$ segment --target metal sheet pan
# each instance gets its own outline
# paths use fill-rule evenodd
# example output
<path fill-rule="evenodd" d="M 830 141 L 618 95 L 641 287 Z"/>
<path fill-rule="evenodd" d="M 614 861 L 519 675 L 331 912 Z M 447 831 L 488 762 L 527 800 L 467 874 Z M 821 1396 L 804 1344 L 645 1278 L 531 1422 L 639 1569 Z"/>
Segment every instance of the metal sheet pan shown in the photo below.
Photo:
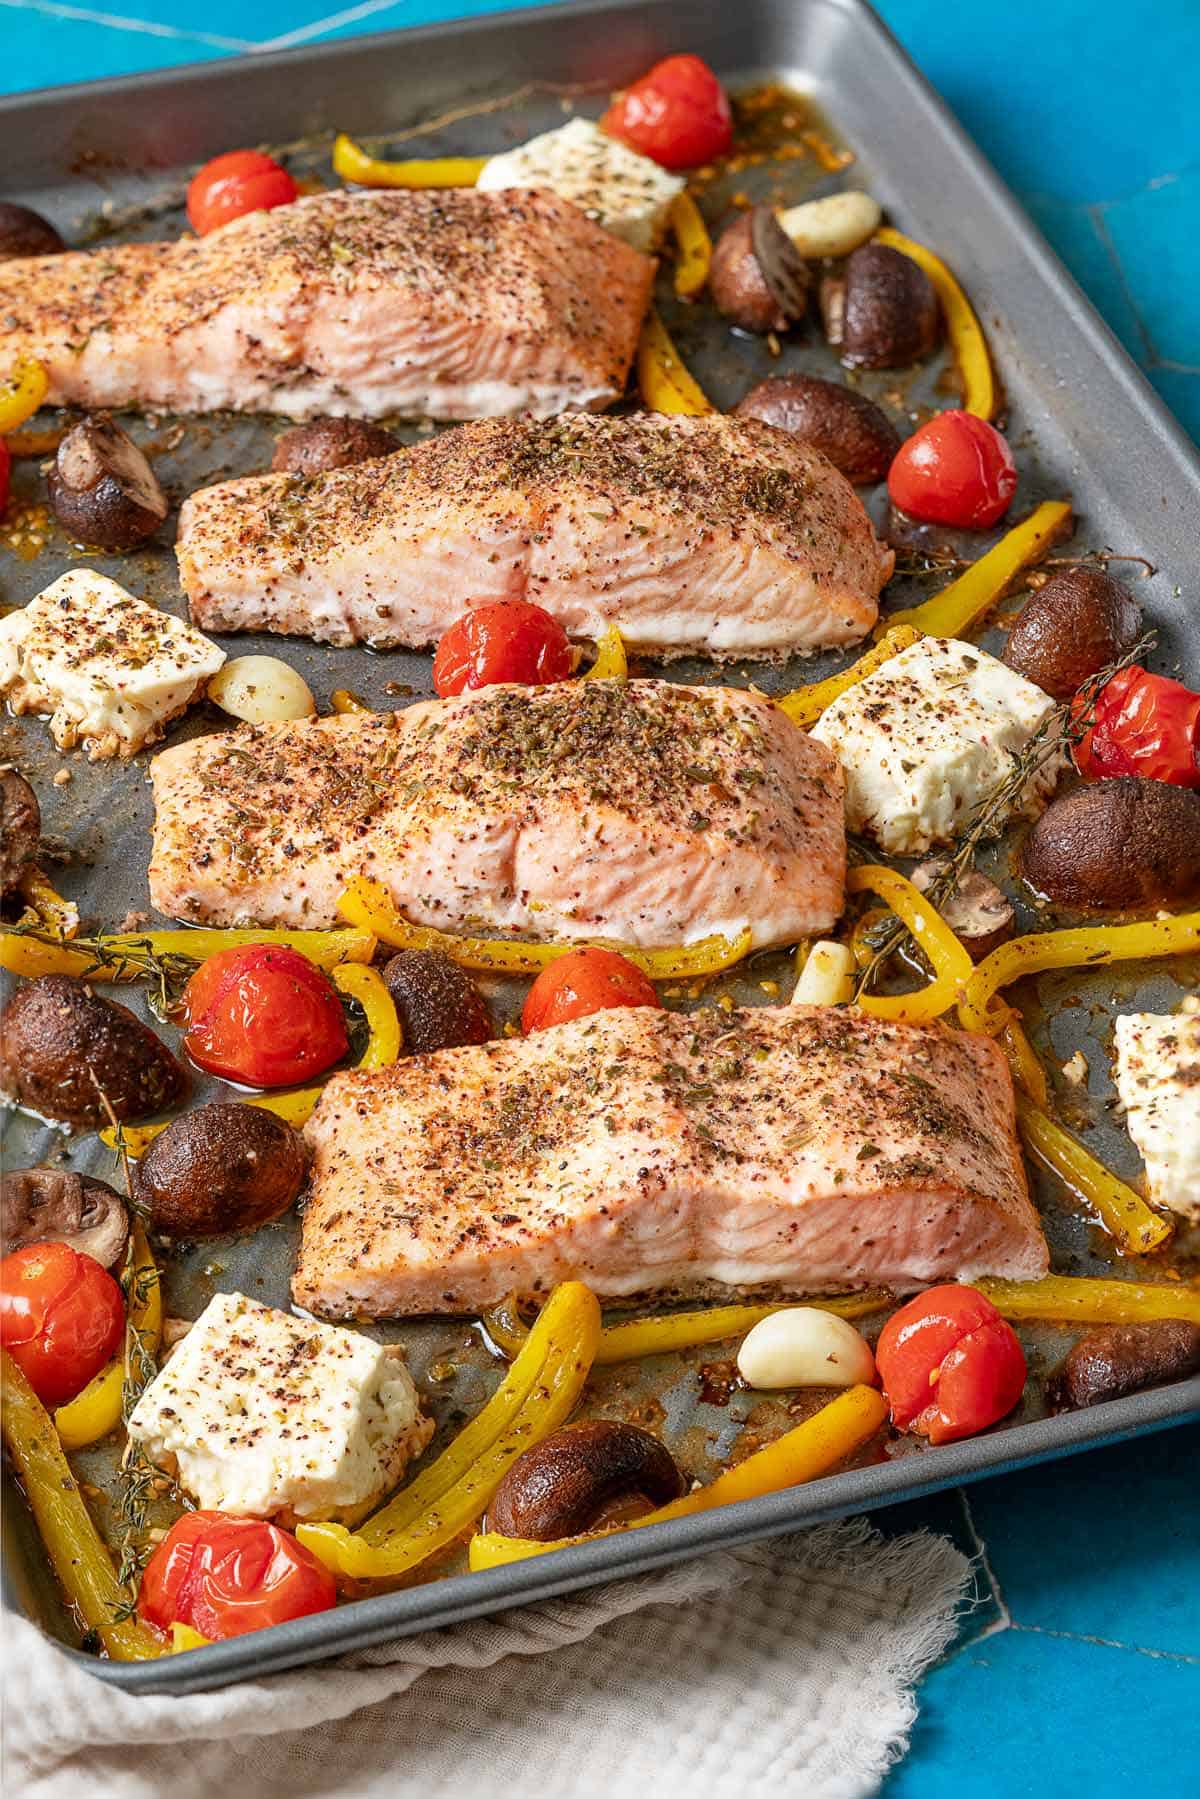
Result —
<path fill-rule="evenodd" d="M 1081 519 L 1079 543 L 1146 554 L 1162 571 L 1138 591 L 1163 636 L 1158 665 L 1200 678 L 1200 636 L 1180 588 L 1193 565 L 1200 465 L 1190 445 L 996 178 L 870 10 L 855 0 L 749 0 L 734 10 L 688 0 L 598 5 L 583 3 L 0 102 L 0 141 L 10 194 L 49 212 L 77 242 L 145 200 L 176 199 L 123 234 L 147 236 L 177 229 L 180 170 L 247 137 L 287 145 L 344 127 L 386 134 L 443 111 L 540 83 L 608 90 L 672 49 L 696 50 L 737 86 L 770 76 L 806 94 L 858 157 L 854 178 L 877 195 L 900 227 L 937 245 L 966 278 L 997 354 L 1023 477 L 1017 506 L 1069 490 Z M 880 1505 L 1168 1425 L 1200 1413 L 1200 1379 L 1055 1420 L 1044 1417 L 1037 1375 L 1062 1355 L 1071 1333 L 1050 1325 L 1023 1332 L 1035 1378 L 1013 1422 L 981 1438 L 928 1453 L 900 1443 L 891 1458 L 863 1464 L 807 1487 L 483 1575 L 441 1578 L 190 1656 L 131 1666 L 86 1660 L 98 1675 L 134 1690 L 189 1691 L 328 1657 L 430 1626 L 519 1604 L 711 1549 Z M 39 722 L 4 727 L 3 754 L 19 761 L 45 800 L 47 831 L 74 851 L 59 884 L 107 924 L 144 906 L 149 805 L 143 765 L 91 772 L 74 759 L 68 786 L 51 785 L 61 763 Z M 633 1369 L 599 1371 L 587 1407 L 602 1416 L 652 1416 L 686 1468 L 708 1477 L 746 1421 L 776 1431 L 789 1421 L 781 1406 L 736 1394 L 725 1403 L 701 1372 L 727 1351 L 714 1346 Z M 1052 1059 L 1085 1049 L 1093 1074 L 1072 1103 L 1098 1150 L 1128 1174 L 1137 1160 L 1105 1108 L 1110 1007 L 1172 1006 L 1200 969 L 1177 964 L 1169 976 L 1130 965 L 1105 982 L 1046 976 L 1031 1028 Z M 175 499 L 209 479 L 266 466 L 274 428 L 269 421 L 221 418 L 180 428 L 167 421 L 133 423 Z M 218 1286 L 285 1304 L 294 1221 L 234 1243 L 210 1245 L 170 1266 L 167 1309 L 193 1317 Z M 403 1340 L 445 1436 L 495 1382 L 498 1370 L 466 1322 L 436 1319 L 379 1332 Z M 228 640 L 232 654 L 263 647 L 300 667 L 323 707 L 333 687 L 351 685 L 380 707 L 429 690 L 428 657 L 319 649 L 292 640 Z M 832 363 L 811 329 L 774 364 L 766 350 L 677 309 L 666 292 L 663 310 L 714 400 L 726 406 L 769 369 L 792 366 L 820 373 Z M 4 1597 L 68 1644 L 74 1636 L 23 1505 L 4 1506 Z M 532 91 L 518 103 L 416 141 L 413 154 L 444 147 L 491 151 L 559 122 L 567 104 L 595 113 L 602 100 Z M 1042 1206 L 1057 1268 L 1070 1272 L 1108 1271 L 1112 1259 L 1090 1223 L 1045 1191 Z M 45 546 L 28 561 L 0 550 L 0 598 L 21 602 L 78 558 L 35 514 Z M 98 563 L 135 591 L 182 613 L 166 528 L 163 545 Z M 725 186 L 792 199 L 843 184 L 813 160 L 746 170 Z M 935 363 L 902 389 L 891 375 L 863 377 L 863 390 L 912 415 L 945 395 L 945 368 Z M 754 681 L 774 690 L 826 672 L 824 663 L 778 670 L 673 663 L 675 679 Z M 708 1003 L 723 989 L 739 1003 L 763 1003 L 779 965 L 757 957 L 748 969 L 690 1003 Z M 4 1144 L 10 1163 L 63 1154 L 63 1140 L 15 1119 Z M 102 1448 L 80 1458 L 80 1473 L 103 1490 L 113 1477 L 112 1453 Z M 85 1139 L 67 1149 L 72 1165 L 109 1173 L 111 1166 Z M 324 151 L 298 150 L 298 170 L 324 168 Z M 18 473 L 17 499 L 37 485 L 28 465 Z M 515 1000 L 499 986 L 490 997 L 502 1016 Z M 213 727 L 201 712 L 184 731 Z"/>

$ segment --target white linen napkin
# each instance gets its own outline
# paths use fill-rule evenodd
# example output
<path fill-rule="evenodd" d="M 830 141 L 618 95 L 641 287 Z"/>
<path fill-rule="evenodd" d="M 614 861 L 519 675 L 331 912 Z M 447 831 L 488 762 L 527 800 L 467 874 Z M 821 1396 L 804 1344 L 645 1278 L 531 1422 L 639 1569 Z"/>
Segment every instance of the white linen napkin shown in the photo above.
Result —
<path fill-rule="evenodd" d="M 26 1799 L 164 1799 L 383 1799 L 628 1799 L 686 1791 L 700 1799 L 740 1799 L 763 1779 L 773 1794 L 803 1794 L 805 1799 L 866 1799 L 903 1751 L 916 1710 L 912 1684 L 952 1638 L 970 1563 L 948 1540 L 923 1532 L 887 1541 L 862 1519 L 716 1555 L 584 1593 L 405 1639 L 332 1663 L 184 1698 L 126 1695 L 77 1668 L 30 1624 L 10 1614 L 5 1621 L 5 1790 Z"/>

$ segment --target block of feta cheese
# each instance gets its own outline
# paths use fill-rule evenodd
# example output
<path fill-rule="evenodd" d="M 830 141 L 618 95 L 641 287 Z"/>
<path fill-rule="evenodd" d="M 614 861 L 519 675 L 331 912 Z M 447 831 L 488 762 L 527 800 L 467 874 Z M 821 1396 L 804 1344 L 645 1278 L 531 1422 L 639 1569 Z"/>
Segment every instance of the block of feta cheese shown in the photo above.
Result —
<path fill-rule="evenodd" d="M 1154 1203 L 1200 1222 L 1200 1012 L 1182 1010 L 1174 1015 L 1134 1014 L 1117 1017 L 1115 1028 L 1115 1084 L 1126 1113 L 1127 1129 L 1145 1164 L 1148 1195 Z"/>
<path fill-rule="evenodd" d="M 652 251 L 663 236 L 671 203 L 686 183 L 600 129 L 593 122 L 577 117 L 564 126 L 489 159 L 476 184 L 479 189 L 536 188 L 549 190 L 575 205 L 598 224 L 642 252 Z"/>
<path fill-rule="evenodd" d="M 62 750 L 84 743 L 90 760 L 126 757 L 161 737 L 167 724 L 184 711 L 226 659 L 222 650 L 193 627 L 132 596 L 111 578 L 81 567 L 65 574 L 22 607 L 0 619 L 0 691 L 14 712 L 48 714 L 51 733 Z"/>
<path fill-rule="evenodd" d="M 283 1520 L 357 1520 L 397 1484 L 408 1462 L 426 1446 L 435 1424 L 421 1413 L 419 1396 L 398 1347 L 381 1345 L 358 1332 L 298 1317 L 234 1293 L 215 1295 L 139 1400 L 129 1420 L 129 1435 L 155 1465 L 174 1468 L 179 1483 L 203 1508 Z"/>
<path fill-rule="evenodd" d="M 846 774 L 846 828 L 870 836 L 892 855 L 922 854 L 934 845 L 950 843 L 977 805 L 1011 770 L 1013 756 L 1021 752 L 1054 708 L 1054 701 L 1035 685 L 971 643 L 926 636 L 834 700 L 811 731 L 837 754 Z M 1062 773 L 1061 758 L 1043 767 L 1025 786 L 1008 815 L 1036 816 Z"/>

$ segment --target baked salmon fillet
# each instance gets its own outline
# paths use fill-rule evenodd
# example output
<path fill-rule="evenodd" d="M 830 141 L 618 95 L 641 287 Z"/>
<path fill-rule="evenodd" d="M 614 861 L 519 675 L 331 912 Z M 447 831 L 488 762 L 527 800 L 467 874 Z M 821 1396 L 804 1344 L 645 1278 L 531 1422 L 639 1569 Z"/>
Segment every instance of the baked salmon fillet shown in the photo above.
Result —
<path fill-rule="evenodd" d="M 646 680 L 493 687 L 387 714 L 353 714 L 245 727 L 174 745 L 151 762 L 156 817 L 149 877 L 152 903 L 167 915 L 207 924 L 326 927 L 335 923 L 337 899 L 352 877 L 364 873 L 381 882 L 410 920 L 451 930 L 550 938 L 604 937 L 649 948 L 751 929 L 754 945 L 785 943 L 830 928 L 842 909 L 845 857 L 842 774 L 834 756 L 763 697 L 729 688 L 696 688 Z"/>
<path fill-rule="evenodd" d="M 334 1075 L 305 1131 L 314 1159 L 293 1296 L 298 1304 L 332 1318 L 475 1312 L 512 1292 L 543 1293 L 561 1279 L 581 1279 L 608 1300 L 652 1294 L 690 1296 L 766 1290 L 801 1293 L 879 1284 L 901 1289 L 958 1276 L 1036 1278 L 1048 1269 L 1047 1247 L 1028 1191 L 1015 1131 L 1011 1080 L 1002 1053 L 989 1038 L 875 1019 L 852 1008 L 785 1007 L 682 1014 L 643 1008 L 610 1010 L 521 1038 L 404 1059 L 382 1071 Z"/>
<path fill-rule="evenodd" d="M 702 651 L 720 657 L 807 652 L 859 642 L 876 623 L 879 591 L 892 572 L 894 554 L 880 543 L 855 490 L 821 454 L 759 421 L 655 415 L 603 418 L 573 415 L 549 420 L 491 420 L 465 425 L 402 453 L 312 477 L 281 474 L 231 480 L 193 494 L 182 508 L 177 547 L 180 575 L 196 624 L 213 631 L 264 630 L 383 647 L 430 644 L 471 605 L 523 597 L 554 613 L 571 635 L 594 639 L 612 622 L 635 649 Z"/>
<path fill-rule="evenodd" d="M 656 266 L 552 193 L 525 191 L 415 190 L 323 193 L 237 219 L 200 239 L 112 247 L 0 263 L 0 367 L 31 355 L 47 366 L 51 403 L 97 407 L 137 407 L 189 412 L 276 412 L 298 420 L 321 414 L 375 417 L 391 414 L 449 419 L 606 406 L 623 392 Z"/>

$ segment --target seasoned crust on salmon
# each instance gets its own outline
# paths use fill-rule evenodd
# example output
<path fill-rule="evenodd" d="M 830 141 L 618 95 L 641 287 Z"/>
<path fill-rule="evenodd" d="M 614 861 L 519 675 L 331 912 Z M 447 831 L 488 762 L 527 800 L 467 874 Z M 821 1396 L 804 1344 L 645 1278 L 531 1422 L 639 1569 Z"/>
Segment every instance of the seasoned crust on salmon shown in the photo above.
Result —
<path fill-rule="evenodd" d="M 478 1311 L 512 1291 L 543 1293 L 562 1279 L 581 1278 L 603 1298 L 770 1288 L 798 1294 L 878 1283 L 900 1289 L 959 1276 L 1036 1278 L 1049 1266 L 1046 1246 L 1028 1191 L 1015 1131 L 1012 1086 L 1003 1055 L 989 1038 L 880 1020 L 850 1008 L 787 1007 L 679 1013 L 632 1007 L 599 1013 L 522 1038 L 403 1059 L 386 1070 L 332 1076 L 305 1132 L 315 1160 L 293 1293 L 298 1304 L 332 1317 Z"/>
<path fill-rule="evenodd" d="M 548 609 L 573 636 L 595 638 L 612 622 L 635 648 L 706 652 L 719 657 L 804 652 L 859 642 L 876 622 L 879 593 L 894 565 L 852 487 L 820 453 L 758 420 L 650 415 L 605 418 L 571 415 L 549 420 L 491 420 L 465 425 L 394 456 L 307 478 L 284 474 L 234 479 L 191 495 L 181 513 L 176 555 L 195 623 L 213 631 L 266 630 L 382 647 L 430 644 L 472 604 L 523 597 Z"/>
<path fill-rule="evenodd" d="M 52 404 L 173 409 L 180 412 L 269 411 L 300 420 L 320 414 L 374 417 L 393 414 L 451 419 L 605 406 L 624 392 L 655 265 L 550 192 L 413 191 L 324 193 L 244 216 L 197 240 L 120 246 L 0 263 L 0 365 L 33 355 L 47 366 Z"/>
<path fill-rule="evenodd" d="M 197 923 L 324 927 L 335 923 L 337 899 L 352 877 L 363 872 L 382 882 L 408 918 L 453 931 L 516 932 L 537 938 L 605 937 L 650 947 L 751 929 L 756 946 L 790 941 L 830 928 L 842 909 L 845 856 L 842 774 L 834 756 L 763 697 L 739 690 L 640 681 L 492 687 L 390 714 L 337 716 L 250 726 L 171 746 L 151 766 L 156 808 L 149 888 L 156 908 Z"/>

